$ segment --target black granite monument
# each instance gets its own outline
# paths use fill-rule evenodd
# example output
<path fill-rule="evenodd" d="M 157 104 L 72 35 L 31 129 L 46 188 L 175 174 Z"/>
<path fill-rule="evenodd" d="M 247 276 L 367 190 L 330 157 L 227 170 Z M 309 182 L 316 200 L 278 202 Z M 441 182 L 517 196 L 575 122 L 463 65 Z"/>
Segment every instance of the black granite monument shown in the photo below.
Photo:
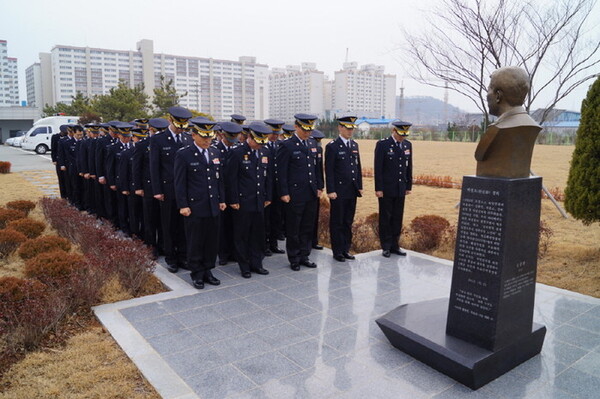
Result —
<path fill-rule="evenodd" d="M 473 389 L 477 389 L 539 353 L 545 336 L 546 328 L 533 323 L 533 318 L 541 201 L 541 177 L 528 177 L 534 141 L 540 129 L 520 106 L 529 88 L 527 75 L 519 68 L 508 67 L 494 72 L 488 93 L 491 114 L 501 116 L 488 130 L 481 140 L 476 153 L 478 176 L 464 176 L 463 183 L 450 298 L 402 305 L 376 321 L 392 345 Z M 510 151 L 511 146 L 518 147 L 518 151 Z"/>

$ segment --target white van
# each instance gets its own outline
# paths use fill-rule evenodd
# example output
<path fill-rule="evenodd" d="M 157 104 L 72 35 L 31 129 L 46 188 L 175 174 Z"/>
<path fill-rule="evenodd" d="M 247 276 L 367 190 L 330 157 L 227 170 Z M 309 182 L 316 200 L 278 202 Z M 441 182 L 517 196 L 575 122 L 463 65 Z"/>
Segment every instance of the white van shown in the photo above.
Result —
<path fill-rule="evenodd" d="M 39 154 L 44 154 L 50 150 L 51 146 L 51 136 L 55 133 L 60 133 L 60 126 L 66 124 L 77 124 L 79 117 L 77 116 L 51 116 L 36 121 L 33 126 L 25 135 L 21 143 L 22 148 L 26 150 L 32 150 Z"/>

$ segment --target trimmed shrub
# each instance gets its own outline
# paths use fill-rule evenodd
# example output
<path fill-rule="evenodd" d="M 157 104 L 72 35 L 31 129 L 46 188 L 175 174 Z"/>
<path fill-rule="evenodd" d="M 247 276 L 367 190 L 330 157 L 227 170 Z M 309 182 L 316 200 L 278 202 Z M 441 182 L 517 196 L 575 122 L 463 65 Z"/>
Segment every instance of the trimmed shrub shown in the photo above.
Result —
<path fill-rule="evenodd" d="M 69 253 L 72 244 L 66 239 L 55 235 L 50 235 L 48 236 L 42 236 L 34 239 L 28 240 L 19 247 L 18 253 L 21 258 L 25 260 L 33 258 L 37 255 L 59 249 Z"/>
<path fill-rule="evenodd" d="M 0 173 L 2 174 L 6 174 L 10 173 L 11 166 L 12 166 L 10 162 L 4 161 L 0 161 Z"/>
<path fill-rule="evenodd" d="M 27 237 L 23 234 L 17 231 L 9 229 L 0 230 L 0 259 L 3 259 L 11 255 L 21 244 L 27 240 Z"/>
<path fill-rule="evenodd" d="M 14 353 L 24 348 L 29 349 L 37 346 L 41 341 L 47 332 L 53 329 L 63 317 L 67 310 L 66 303 L 63 297 L 56 295 L 45 285 L 39 281 L 12 277 L 0 277 L 0 333 L 5 343 L 5 352 Z"/>
<path fill-rule="evenodd" d="M 46 228 L 46 224 L 42 222 L 27 218 L 12 221 L 7 224 L 7 228 L 23 233 L 27 238 L 31 239 L 39 237 Z"/>
<path fill-rule="evenodd" d="M 26 217 L 25 213 L 19 210 L 12 209 L 0 208 L 0 228 L 5 228 L 7 224 L 11 221 L 25 218 Z"/>
<path fill-rule="evenodd" d="M 11 201 L 5 204 L 5 208 L 19 210 L 23 212 L 27 215 L 36 207 L 36 203 L 31 201 L 25 200 L 14 200 L 16 201 Z"/>
<path fill-rule="evenodd" d="M 412 249 L 416 251 L 426 251 L 436 248 L 439 244 L 445 230 L 450 227 L 450 223 L 445 218 L 435 215 L 423 215 L 413 219 L 410 224 L 410 229 L 414 236 L 413 237 Z"/>
<path fill-rule="evenodd" d="M 24 270 L 25 275 L 30 278 L 35 278 L 50 286 L 58 286 L 64 284 L 78 268 L 83 267 L 84 261 L 83 256 L 76 254 L 67 253 L 61 250 L 54 250 L 54 251 L 43 253 L 27 261 Z"/>

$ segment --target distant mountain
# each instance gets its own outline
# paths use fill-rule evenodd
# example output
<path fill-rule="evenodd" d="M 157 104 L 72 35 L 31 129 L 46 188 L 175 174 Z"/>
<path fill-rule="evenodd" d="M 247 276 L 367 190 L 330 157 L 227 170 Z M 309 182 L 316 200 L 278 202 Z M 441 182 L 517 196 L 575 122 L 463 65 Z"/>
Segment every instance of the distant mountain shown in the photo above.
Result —
<path fill-rule="evenodd" d="M 446 111 L 444 101 L 428 96 L 419 96 L 405 97 L 401 104 L 400 96 L 396 96 L 396 117 L 410 122 L 414 125 L 434 125 L 445 124 L 449 121 L 457 121 L 463 119 L 466 112 L 450 104 L 447 105 Z"/>

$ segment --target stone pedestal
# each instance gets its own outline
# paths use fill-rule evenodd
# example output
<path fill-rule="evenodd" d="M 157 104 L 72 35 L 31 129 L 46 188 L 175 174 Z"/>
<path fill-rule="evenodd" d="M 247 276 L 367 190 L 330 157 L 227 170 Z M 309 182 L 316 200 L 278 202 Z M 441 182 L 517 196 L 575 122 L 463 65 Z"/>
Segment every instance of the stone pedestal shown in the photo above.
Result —
<path fill-rule="evenodd" d="M 541 195 L 541 177 L 510 179 L 464 176 L 451 290 L 449 301 L 431 301 L 400 306 L 376 321 L 393 345 L 473 389 L 477 389 L 540 352 L 545 334 L 545 327 L 533 325 L 533 319 Z"/>

